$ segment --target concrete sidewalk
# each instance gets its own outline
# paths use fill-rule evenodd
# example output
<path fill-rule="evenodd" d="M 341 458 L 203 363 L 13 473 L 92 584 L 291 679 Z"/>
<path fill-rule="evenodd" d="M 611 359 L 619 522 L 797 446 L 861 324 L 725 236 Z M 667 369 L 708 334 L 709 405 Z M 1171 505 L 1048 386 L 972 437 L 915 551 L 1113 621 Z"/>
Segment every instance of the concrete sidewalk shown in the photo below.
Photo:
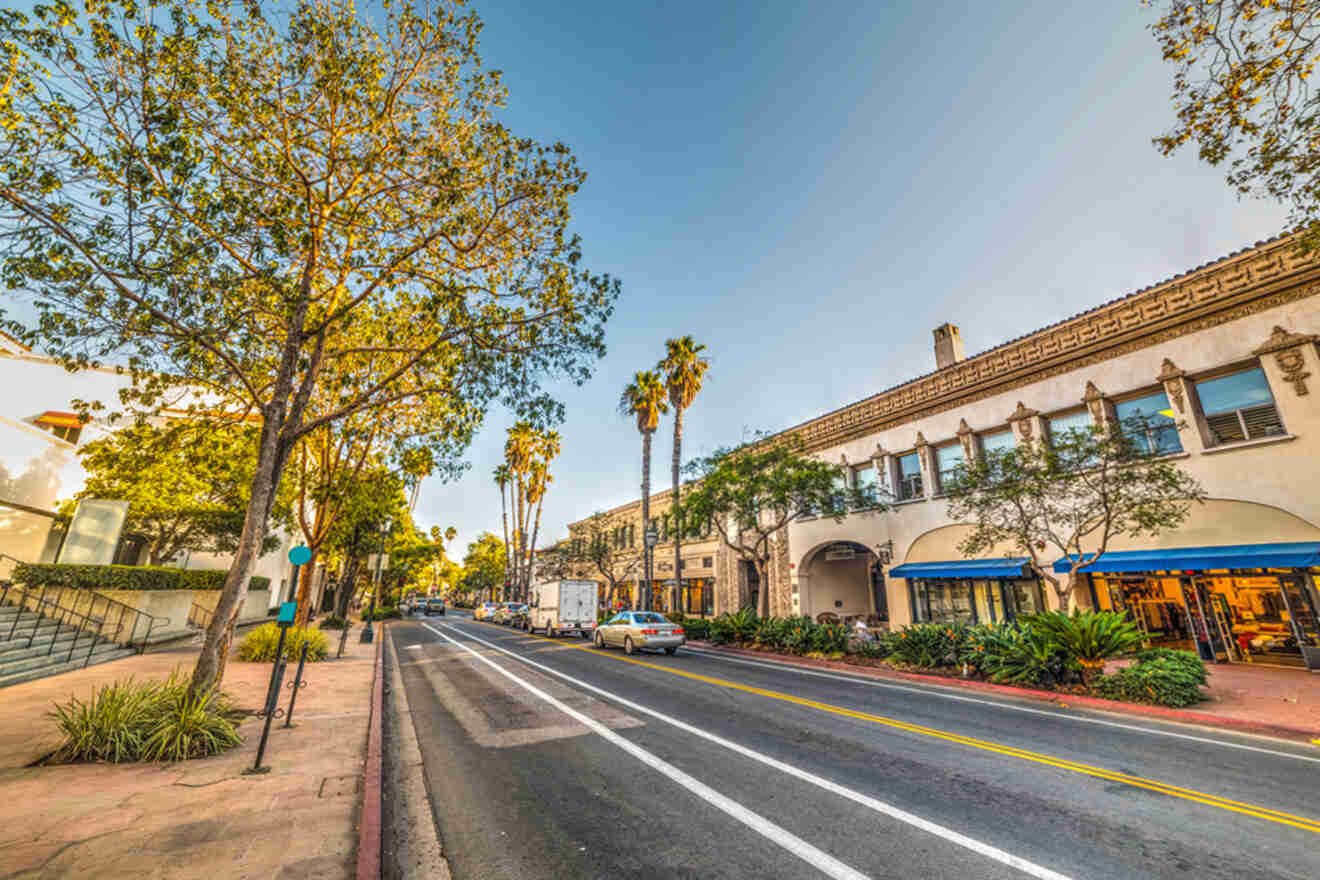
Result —
<path fill-rule="evenodd" d="M 282 729 L 283 718 L 273 722 L 264 763 L 272 768 L 268 774 L 245 776 L 241 771 L 253 764 L 263 721 L 251 715 L 240 726 L 244 744 L 217 757 L 175 764 L 91 764 L 38 767 L 25 766 L 49 753 L 60 739 L 46 713 L 54 702 L 74 695 L 85 698 L 102 685 L 132 676 L 140 680 L 164 678 L 175 668 L 189 674 L 196 655 L 196 647 L 146 654 L 0 690 L 0 879 L 80 877 L 134 880 L 344 878 L 354 876 L 358 818 L 376 647 L 358 645 L 356 628 L 350 635 L 343 659 L 307 665 L 291 729 Z M 255 711 L 262 705 L 272 667 L 230 660 L 223 685 L 240 709 Z M 285 688 L 279 705 L 287 709 L 289 690 Z M 328 632 L 334 646 L 339 634 Z"/>

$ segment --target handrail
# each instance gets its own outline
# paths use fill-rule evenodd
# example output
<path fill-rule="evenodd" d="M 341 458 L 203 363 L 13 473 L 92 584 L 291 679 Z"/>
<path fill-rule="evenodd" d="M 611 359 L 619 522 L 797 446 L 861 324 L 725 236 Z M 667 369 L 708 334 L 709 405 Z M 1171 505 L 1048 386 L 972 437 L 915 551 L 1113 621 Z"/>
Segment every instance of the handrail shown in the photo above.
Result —
<path fill-rule="evenodd" d="M 196 626 L 200 629 L 207 630 L 214 615 L 213 611 L 206 608 L 194 600 L 190 608 L 187 624 Z"/>
<path fill-rule="evenodd" d="M 129 648 L 136 647 L 139 653 L 145 652 L 152 631 L 157 625 L 168 626 L 169 618 L 150 614 L 92 591 L 71 591 L 80 596 L 91 596 L 84 611 L 77 610 L 75 599 L 71 608 L 61 603 L 59 598 L 47 598 L 49 587 L 43 587 L 40 594 L 6 583 L 0 583 L 0 606 L 11 604 L 21 610 L 30 610 L 36 614 L 25 647 L 30 648 L 44 625 L 55 624 L 47 654 L 53 655 L 61 633 L 66 626 L 74 631 L 65 662 L 71 662 L 84 635 L 91 635 L 91 644 L 83 661 L 84 667 L 88 664 L 97 645 L 103 640 Z M 23 636 L 18 632 L 21 614 L 16 614 L 8 634 L 10 640 Z M 135 637 L 145 618 L 146 630 L 139 643 Z"/>

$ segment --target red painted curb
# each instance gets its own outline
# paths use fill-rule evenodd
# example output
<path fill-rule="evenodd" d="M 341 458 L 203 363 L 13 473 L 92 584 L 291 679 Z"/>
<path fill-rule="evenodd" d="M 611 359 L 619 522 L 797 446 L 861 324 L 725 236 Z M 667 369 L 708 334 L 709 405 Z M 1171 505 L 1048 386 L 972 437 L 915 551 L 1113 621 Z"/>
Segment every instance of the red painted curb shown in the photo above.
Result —
<path fill-rule="evenodd" d="M 906 672 L 774 653 L 733 648 L 692 640 L 694 644 L 709 650 L 812 668 L 825 669 L 876 678 L 918 682 L 930 686 L 957 688 L 1049 702 L 1061 707 L 1084 707 L 1122 714 L 1148 716 L 1157 719 L 1219 728 L 1307 742 L 1320 737 L 1318 730 L 1234 718 L 1207 713 L 1134 703 L 1119 702 L 1101 698 L 1022 688 L 985 682 Z"/>
<path fill-rule="evenodd" d="M 359 827 L 359 844 L 356 875 L 357 880 L 379 880 L 381 875 L 382 795 L 382 725 L 383 703 L 383 643 L 385 626 L 377 627 L 376 654 L 368 733 L 367 752 L 364 770 L 363 798 Z"/>

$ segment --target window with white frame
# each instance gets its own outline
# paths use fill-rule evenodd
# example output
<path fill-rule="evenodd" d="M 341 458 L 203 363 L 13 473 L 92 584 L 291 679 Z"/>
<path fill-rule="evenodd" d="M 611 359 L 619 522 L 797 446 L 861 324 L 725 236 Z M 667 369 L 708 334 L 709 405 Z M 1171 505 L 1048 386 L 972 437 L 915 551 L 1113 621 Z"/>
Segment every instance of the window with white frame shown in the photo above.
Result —
<path fill-rule="evenodd" d="M 993 453 L 1001 453 L 1012 450 L 1015 445 L 1015 439 L 1011 428 L 1005 428 L 1001 430 L 982 434 L 979 436 L 982 454 L 988 456 Z"/>
<path fill-rule="evenodd" d="M 955 441 L 936 448 L 936 459 L 940 491 L 947 492 L 957 479 L 959 471 L 965 460 L 964 452 L 960 441 Z"/>
<path fill-rule="evenodd" d="M 1138 398 L 1117 402 L 1115 406 L 1115 415 L 1123 435 L 1131 441 L 1141 455 L 1164 455 L 1182 452 L 1182 447 L 1172 409 L 1165 392 L 1161 390 Z"/>
<path fill-rule="evenodd" d="M 923 496 L 923 487 L 919 453 L 914 451 L 898 457 L 898 496 L 900 501 L 915 499 Z"/>
<path fill-rule="evenodd" d="M 1258 367 L 1218 377 L 1195 382 L 1195 387 L 1210 434 L 1211 445 L 1218 445 L 1271 436 L 1283 435 L 1285 431 L 1263 370 Z"/>

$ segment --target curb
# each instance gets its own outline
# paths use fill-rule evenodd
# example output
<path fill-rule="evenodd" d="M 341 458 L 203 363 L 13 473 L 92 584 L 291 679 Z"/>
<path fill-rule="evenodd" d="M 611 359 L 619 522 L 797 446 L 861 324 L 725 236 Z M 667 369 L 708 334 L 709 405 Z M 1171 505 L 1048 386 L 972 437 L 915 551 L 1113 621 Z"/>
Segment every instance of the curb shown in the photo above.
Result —
<path fill-rule="evenodd" d="M 934 687 L 957 688 L 1052 703 L 1060 708 L 1086 708 L 1118 714 L 1144 716 L 1159 720 L 1223 729 L 1235 732 L 1254 734 L 1314 744 L 1320 739 L 1320 730 L 1233 718 L 1209 713 L 1109 700 L 1102 698 L 1015 687 L 1006 685 L 872 667 L 715 645 L 692 639 L 692 644 L 713 651 L 809 668 L 823 669 L 874 678 L 915 682 Z"/>
<path fill-rule="evenodd" d="M 363 798 L 359 826 L 359 841 L 356 874 L 357 880 L 379 880 L 381 873 L 382 789 L 383 643 L 385 626 L 379 626 L 377 631 L 375 664 L 368 731 L 367 752 L 364 769 Z"/>

